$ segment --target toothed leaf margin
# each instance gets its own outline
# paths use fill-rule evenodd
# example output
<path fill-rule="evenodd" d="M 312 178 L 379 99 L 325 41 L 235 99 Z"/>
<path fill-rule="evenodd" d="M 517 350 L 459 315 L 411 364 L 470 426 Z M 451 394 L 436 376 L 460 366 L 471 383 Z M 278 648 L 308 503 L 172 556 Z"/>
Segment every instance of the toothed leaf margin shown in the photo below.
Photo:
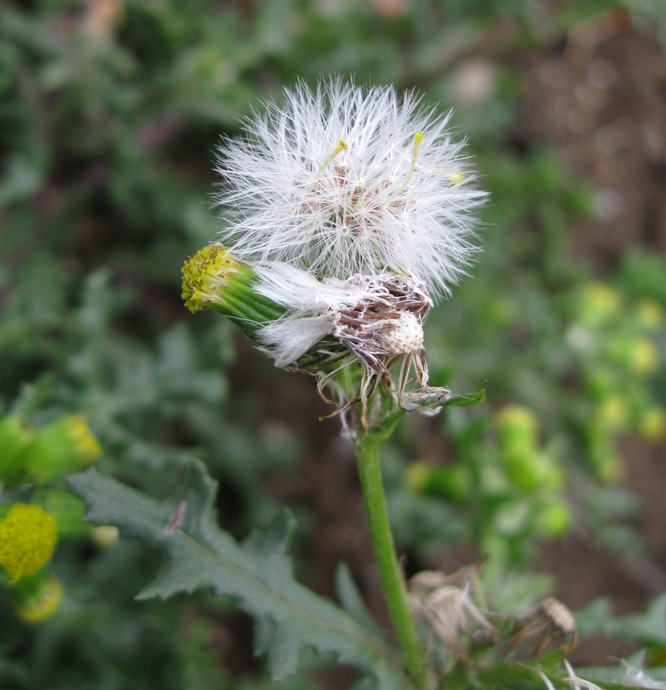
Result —
<path fill-rule="evenodd" d="M 217 485 L 200 461 L 193 461 L 182 489 L 168 501 L 161 503 L 92 469 L 68 478 L 69 488 L 87 504 L 86 520 L 97 525 L 116 525 L 123 536 L 135 537 L 147 546 L 161 551 L 167 557 L 155 580 L 138 595 L 139 599 L 158 597 L 165 599 L 177 593 L 209 589 L 218 595 L 234 597 L 239 607 L 256 619 L 255 652 L 266 656 L 268 669 L 273 679 L 278 680 L 296 672 L 300 650 L 307 645 L 322 653 L 334 653 L 341 663 L 353 664 L 369 675 L 375 688 L 383 690 L 403 690 L 412 687 L 397 664 L 399 652 L 374 630 L 364 627 L 331 602 L 315 594 L 294 580 L 287 548 L 294 521 L 285 510 L 279 513 L 265 531 L 251 534 L 242 545 L 218 527 L 214 504 Z"/>

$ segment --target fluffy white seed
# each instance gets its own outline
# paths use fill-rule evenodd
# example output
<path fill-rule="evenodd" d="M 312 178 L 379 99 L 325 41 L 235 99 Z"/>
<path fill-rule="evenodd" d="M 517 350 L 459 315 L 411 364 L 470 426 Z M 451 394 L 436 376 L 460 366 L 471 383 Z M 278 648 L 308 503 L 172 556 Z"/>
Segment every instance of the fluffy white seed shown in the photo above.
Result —
<path fill-rule="evenodd" d="M 239 259 L 254 262 L 284 262 L 307 271 L 318 279 L 333 278 L 343 280 L 357 274 L 376 275 L 387 272 L 409 275 L 424 284 L 433 297 L 448 293 L 477 250 L 472 242 L 475 221 L 472 215 L 486 195 L 473 187 L 474 178 L 460 142 L 452 141 L 448 128 L 449 116 L 421 107 L 419 97 L 409 92 L 400 100 L 393 87 L 361 87 L 332 80 L 321 82 L 313 92 L 303 82 L 294 90 L 285 90 L 283 106 L 268 102 L 265 110 L 245 122 L 245 139 L 227 141 L 220 147 L 217 168 L 224 178 L 224 190 L 217 198 L 228 221 L 221 238 Z"/>

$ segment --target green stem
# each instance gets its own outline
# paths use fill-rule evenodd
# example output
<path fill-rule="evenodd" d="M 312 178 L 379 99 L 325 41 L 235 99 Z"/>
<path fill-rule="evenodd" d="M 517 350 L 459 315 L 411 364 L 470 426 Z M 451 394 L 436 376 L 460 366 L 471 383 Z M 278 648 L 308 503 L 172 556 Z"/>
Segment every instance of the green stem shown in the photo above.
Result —
<path fill-rule="evenodd" d="M 360 436 L 356 443 L 359 472 L 368 522 L 381 581 L 387 606 L 399 644 L 403 652 L 406 669 L 408 674 L 419 690 L 425 687 L 425 678 L 426 665 L 423 651 L 414 620 L 409 609 L 403 578 L 397 558 L 389 522 L 382 481 L 378 450 L 387 430 L 381 430 L 379 434 L 367 433 Z"/>

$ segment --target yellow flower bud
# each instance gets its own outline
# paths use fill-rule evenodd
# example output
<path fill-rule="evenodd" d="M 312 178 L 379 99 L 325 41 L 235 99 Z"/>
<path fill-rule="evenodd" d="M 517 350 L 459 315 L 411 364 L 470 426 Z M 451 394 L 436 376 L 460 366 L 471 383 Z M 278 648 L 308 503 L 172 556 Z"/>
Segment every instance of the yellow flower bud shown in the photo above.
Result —
<path fill-rule="evenodd" d="M 646 440 L 654 443 L 663 439 L 666 435 L 666 410 L 660 406 L 654 406 L 645 413 L 638 422 L 638 433 Z"/>
<path fill-rule="evenodd" d="M 15 504 L 0 522 L 0 564 L 10 576 L 14 582 L 20 578 L 34 574 L 43 568 L 51 560 L 57 541 L 57 528 L 55 519 L 38 506 L 19 504 Z"/>
<path fill-rule="evenodd" d="M 591 282 L 584 286 L 577 305 L 578 318 L 581 322 L 590 327 L 594 327 L 606 324 L 618 316 L 622 307 L 622 297 L 613 287 L 601 282 Z"/>
<path fill-rule="evenodd" d="M 204 309 L 211 309 L 213 304 L 219 299 L 218 293 L 225 289 L 234 276 L 249 271 L 229 253 L 228 249 L 219 245 L 212 244 L 199 251 L 193 258 L 185 262 L 183 269 L 182 296 L 186 306 L 192 313 Z"/>
<path fill-rule="evenodd" d="M 659 353 L 654 343 L 646 338 L 638 338 L 632 343 L 631 354 L 629 364 L 630 371 L 640 377 L 649 377 L 655 374 L 659 367 L 660 361 Z"/>
<path fill-rule="evenodd" d="M 662 327 L 666 319 L 665 311 L 660 304 L 654 300 L 645 298 L 641 300 L 636 306 L 636 313 L 640 322 L 649 330 L 654 331 Z"/>
<path fill-rule="evenodd" d="M 71 439 L 74 441 L 78 455 L 85 464 L 91 464 L 101 455 L 102 451 L 101 446 L 91 431 L 82 415 L 76 415 L 65 418 Z"/>
<path fill-rule="evenodd" d="M 111 547 L 119 540 L 119 531 L 117 527 L 112 525 L 104 525 L 95 527 L 92 532 L 92 537 L 93 541 L 99 548 L 104 549 Z"/>
<path fill-rule="evenodd" d="M 286 310 L 271 300 L 256 293 L 253 289 L 257 276 L 249 265 L 242 263 L 234 258 L 226 247 L 214 244 L 206 247 L 185 263 L 182 272 L 182 297 L 187 308 L 192 312 L 203 310 L 211 310 L 228 317 L 237 323 L 248 337 L 252 338 L 262 324 L 274 321 L 284 315 Z"/>
<path fill-rule="evenodd" d="M 630 412 L 625 398 L 620 395 L 613 395 L 602 402 L 596 409 L 593 414 L 594 422 L 608 432 L 622 432 L 627 430 L 630 422 Z"/>
<path fill-rule="evenodd" d="M 28 468 L 30 476 L 37 482 L 47 482 L 71 472 L 76 471 L 92 463 L 101 455 L 102 450 L 99 443 L 87 424 L 83 415 L 70 415 L 57 420 L 39 429 L 37 440 L 30 459 Z"/>
<path fill-rule="evenodd" d="M 19 591 L 10 593 L 16 604 L 16 613 L 19 618 L 26 623 L 33 624 L 41 623 L 54 615 L 61 605 L 63 597 L 63 589 L 61 584 L 54 575 L 40 574 L 31 579 L 29 586 L 21 587 Z"/>

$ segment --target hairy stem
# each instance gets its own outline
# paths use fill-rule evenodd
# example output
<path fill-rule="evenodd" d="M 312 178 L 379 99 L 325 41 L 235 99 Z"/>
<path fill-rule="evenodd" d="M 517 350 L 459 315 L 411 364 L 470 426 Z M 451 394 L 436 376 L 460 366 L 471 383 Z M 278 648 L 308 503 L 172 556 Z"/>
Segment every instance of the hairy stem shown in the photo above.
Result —
<path fill-rule="evenodd" d="M 398 562 L 388 519 L 388 515 L 382 482 L 378 451 L 381 442 L 391 431 L 383 430 L 378 433 L 360 433 L 356 444 L 359 472 L 368 522 L 381 581 L 387 606 L 399 644 L 403 652 L 405 665 L 408 674 L 419 690 L 425 688 L 425 675 L 426 667 L 424 653 L 408 603 L 403 579 Z"/>

